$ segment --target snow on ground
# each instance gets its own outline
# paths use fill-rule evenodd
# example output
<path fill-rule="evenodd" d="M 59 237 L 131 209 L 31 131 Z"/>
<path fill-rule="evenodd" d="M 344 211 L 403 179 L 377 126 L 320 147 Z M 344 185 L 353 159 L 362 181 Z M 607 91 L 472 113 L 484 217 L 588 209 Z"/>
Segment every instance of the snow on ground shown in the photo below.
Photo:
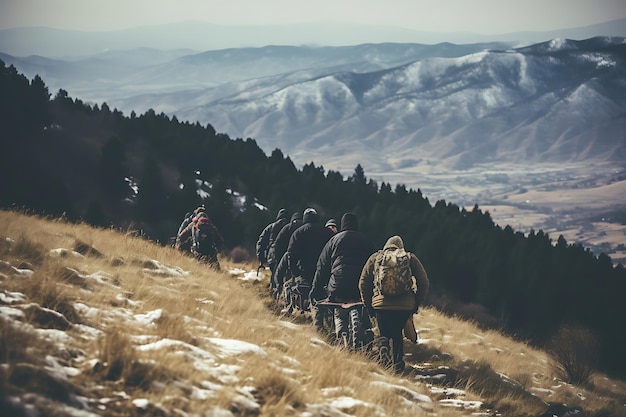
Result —
<path fill-rule="evenodd" d="M 268 355 L 263 347 L 244 341 L 219 337 L 205 337 L 200 347 L 178 340 L 144 335 L 141 330 L 152 328 L 163 315 L 161 308 L 137 314 L 132 309 L 142 306 L 141 302 L 130 300 L 120 293 L 116 298 L 121 304 L 115 308 L 98 308 L 78 301 L 73 305 L 78 313 L 92 322 L 106 324 L 124 321 L 133 323 L 131 327 L 137 329 L 137 334 L 128 336 L 137 352 L 162 351 L 184 356 L 196 369 L 204 373 L 204 380 L 196 385 L 189 383 L 188 391 L 190 398 L 201 400 L 214 398 L 218 391 L 228 389 L 237 393 L 233 399 L 238 408 L 254 412 L 262 407 L 252 394 L 247 382 L 240 380 L 238 374 L 243 365 L 228 359 L 252 355 L 266 359 Z M 66 351 L 79 339 L 96 343 L 102 336 L 102 330 L 83 324 L 72 326 L 72 331 L 56 329 L 39 329 L 25 323 L 25 313 L 21 308 L 28 302 L 24 294 L 2 290 L 0 294 L 0 319 L 57 345 L 59 352 Z M 437 388 L 426 380 L 418 380 L 416 384 L 429 387 L 433 398 L 402 386 L 374 380 L 371 384 L 395 394 L 401 402 L 418 414 L 433 410 L 433 403 L 437 402 L 443 406 L 474 410 L 480 408 L 481 402 L 464 400 L 465 391 Z M 346 390 L 333 391 L 328 389 L 321 393 L 322 403 L 308 404 L 302 416 L 328 415 L 333 416 L 345 416 L 357 406 L 371 409 L 374 415 L 385 416 L 384 410 L 378 405 L 346 395 Z M 148 413 L 160 404 L 150 404 L 149 398 L 130 398 L 126 392 L 117 392 L 116 397 L 89 398 L 76 398 L 75 407 L 65 404 L 67 415 L 94 416 L 100 411 L 106 410 L 110 403 L 122 400 L 133 403 L 139 413 Z M 58 381 L 68 381 L 96 365 L 97 359 L 77 355 L 72 362 L 73 366 L 68 366 L 69 361 L 49 355 L 45 359 L 45 370 Z M 155 277 L 181 277 L 189 274 L 181 268 L 164 265 L 155 260 L 144 261 L 143 272 Z M 233 279 L 249 281 L 267 280 L 266 271 L 232 269 L 227 271 Z M 114 285 L 109 274 L 100 271 L 94 274 L 80 276 L 109 288 Z M 299 362 L 292 358 L 285 358 L 276 368 L 282 369 L 285 374 L 294 373 Z M 278 318 L 277 323 L 286 329 L 298 331 L 301 325 Z M 14 407 L 31 408 L 21 396 L 10 399 Z M 55 256 L 76 256 L 75 252 L 56 248 L 50 253 Z M 217 407 L 212 409 L 212 415 L 232 416 L 231 411 Z M 93 413 L 87 411 L 89 403 L 98 410 Z M 198 303 L 213 303 L 213 300 L 199 299 Z M 207 333 L 214 334 L 206 324 L 196 323 L 206 327 Z M 22 271 L 14 271 L 14 276 L 23 275 Z M 294 369 L 286 369 L 285 365 L 294 364 Z M 325 341 L 318 339 L 319 345 L 325 345 Z M 427 339 L 420 339 L 420 343 L 428 343 Z M 186 318 L 186 322 L 199 320 Z M 215 293 L 213 299 L 218 299 L 219 295 Z"/>

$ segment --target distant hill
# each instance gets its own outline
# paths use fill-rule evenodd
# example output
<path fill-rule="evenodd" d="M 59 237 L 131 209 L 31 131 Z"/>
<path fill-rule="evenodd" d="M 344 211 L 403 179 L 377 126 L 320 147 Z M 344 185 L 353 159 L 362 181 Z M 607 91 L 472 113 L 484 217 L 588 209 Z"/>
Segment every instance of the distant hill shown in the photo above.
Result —
<path fill-rule="evenodd" d="M 30 76 L 41 74 L 53 91 L 59 87 L 84 100 L 108 104 L 126 113 L 153 110 L 191 122 L 210 123 L 218 130 L 234 137 L 254 137 L 265 151 L 279 147 L 300 165 L 312 159 L 330 168 L 345 171 L 360 163 L 376 174 L 428 164 L 463 170 L 482 163 L 588 163 L 623 162 L 626 151 L 622 133 L 626 130 L 626 89 L 625 85 L 626 45 L 623 38 L 600 37 L 581 41 L 557 39 L 516 49 L 505 42 L 467 45 L 367 44 L 348 47 L 303 47 L 281 46 L 221 50 L 189 55 L 177 50 L 168 53 L 147 49 L 101 54 L 81 60 L 63 60 L 38 57 L 17 58 L 3 54 L 2 59 Z"/>
<path fill-rule="evenodd" d="M 310 45 L 343 46 L 381 42 L 408 43 L 436 44 L 441 42 L 464 43 L 474 43 L 498 41 L 515 42 L 519 45 L 540 42 L 555 38 L 566 38 L 579 40 L 597 36 L 626 36 L 626 18 L 583 27 L 567 28 L 546 32 L 519 32 L 496 35 L 483 35 L 476 33 L 445 33 L 427 32 L 384 26 L 333 24 L 307 24 L 272 26 L 232 26 L 193 21 L 162 25 L 148 26 L 116 31 L 95 32 L 62 30 L 43 27 L 23 27 L 0 30 L 0 52 L 18 56 L 41 55 L 51 57 L 72 57 L 90 55 L 110 50 L 131 49 L 146 47 L 157 49 L 193 49 L 199 51 L 273 45 L 289 45 L 293 46 Z"/>

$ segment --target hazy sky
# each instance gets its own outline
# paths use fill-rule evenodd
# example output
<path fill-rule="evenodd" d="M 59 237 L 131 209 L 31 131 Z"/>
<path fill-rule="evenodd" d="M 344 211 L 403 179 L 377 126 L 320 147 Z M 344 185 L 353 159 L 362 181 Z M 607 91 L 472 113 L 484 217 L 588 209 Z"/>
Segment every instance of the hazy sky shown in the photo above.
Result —
<path fill-rule="evenodd" d="M 0 0 L 0 29 L 23 26 L 43 26 L 55 28 L 102 31 L 189 20 L 199 20 L 217 24 L 234 25 L 263 24 L 289 24 L 305 22 L 326 22 L 361 23 L 396 26 L 423 31 L 452 32 L 471 32 L 483 34 L 495 34 L 522 31 L 542 31 L 583 26 L 626 17 L 626 0 L 401 0 L 167 0 Z"/>

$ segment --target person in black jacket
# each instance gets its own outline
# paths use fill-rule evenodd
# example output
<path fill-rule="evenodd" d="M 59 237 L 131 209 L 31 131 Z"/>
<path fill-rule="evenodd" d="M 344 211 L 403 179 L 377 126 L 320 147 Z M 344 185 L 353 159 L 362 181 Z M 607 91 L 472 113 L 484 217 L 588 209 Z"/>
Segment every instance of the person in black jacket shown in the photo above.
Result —
<path fill-rule="evenodd" d="M 326 243 L 319 256 L 310 295 L 312 305 L 324 299 L 335 302 L 360 301 L 361 297 L 358 285 L 362 270 L 368 259 L 375 251 L 373 244 L 365 235 L 358 230 L 358 222 L 356 216 L 352 213 L 345 213 L 341 220 L 341 231 L 335 235 Z M 334 313 L 336 336 L 339 341 L 344 333 L 348 333 L 348 310 L 337 308 Z M 322 318 L 318 309 L 313 308 L 314 322 L 319 329 L 322 323 Z"/>
<path fill-rule="evenodd" d="M 284 226 L 283 227 L 278 234 L 274 243 L 274 256 L 279 260 L 274 273 L 272 282 L 273 294 L 276 299 L 280 298 L 285 280 L 291 278 L 288 275 L 289 270 L 288 265 L 288 258 L 286 255 L 290 238 L 294 231 L 302 225 L 303 213 L 298 211 L 293 214 L 289 223 Z"/>
<path fill-rule="evenodd" d="M 271 272 L 270 285 L 273 281 L 273 277 L 277 264 L 280 259 L 276 259 L 273 248 L 276 237 L 284 225 L 288 223 L 288 216 L 287 211 L 282 207 L 278 212 L 275 221 L 266 226 L 260 234 L 256 244 L 256 250 L 260 265 L 267 264 L 269 267 Z"/>
<path fill-rule="evenodd" d="M 303 218 L 303 224 L 297 229 L 291 235 L 287 251 L 289 268 L 295 280 L 303 287 L 309 287 L 306 291 L 304 304 L 308 304 L 308 296 L 314 276 L 319 255 L 326 242 L 334 235 L 332 231 L 320 223 L 319 216 L 316 210 L 312 208 L 308 208 L 304 211 Z"/>

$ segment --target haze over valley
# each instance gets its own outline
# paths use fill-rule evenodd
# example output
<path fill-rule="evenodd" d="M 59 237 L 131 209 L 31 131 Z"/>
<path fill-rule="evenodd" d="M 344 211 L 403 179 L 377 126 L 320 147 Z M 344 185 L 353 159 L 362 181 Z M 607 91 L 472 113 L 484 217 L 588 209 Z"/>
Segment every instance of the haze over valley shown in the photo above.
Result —
<path fill-rule="evenodd" d="M 359 163 L 368 178 L 421 190 L 433 205 L 439 199 L 471 209 L 474 204 L 490 212 L 496 222 L 523 231 L 544 229 L 554 240 L 562 233 L 566 239 L 610 254 L 615 261 L 626 261 L 626 130 L 626 45 L 624 37 L 598 37 L 579 41 L 556 38 L 533 44 L 511 41 L 459 44 L 374 43 L 349 46 L 273 46 L 197 51 L 190 49 L 132 49 L 61 58 L 0 53 L 0 58 L 30 78 L 40 75 L 53 95 L 62 88 L 75 98 L 138 114 L 151 110 L 194 123 L 208 124 L 231 137 L 253 138 L 267 154 L 278 147 L 299 166 L 310 162 L 349 176 Z"/>

